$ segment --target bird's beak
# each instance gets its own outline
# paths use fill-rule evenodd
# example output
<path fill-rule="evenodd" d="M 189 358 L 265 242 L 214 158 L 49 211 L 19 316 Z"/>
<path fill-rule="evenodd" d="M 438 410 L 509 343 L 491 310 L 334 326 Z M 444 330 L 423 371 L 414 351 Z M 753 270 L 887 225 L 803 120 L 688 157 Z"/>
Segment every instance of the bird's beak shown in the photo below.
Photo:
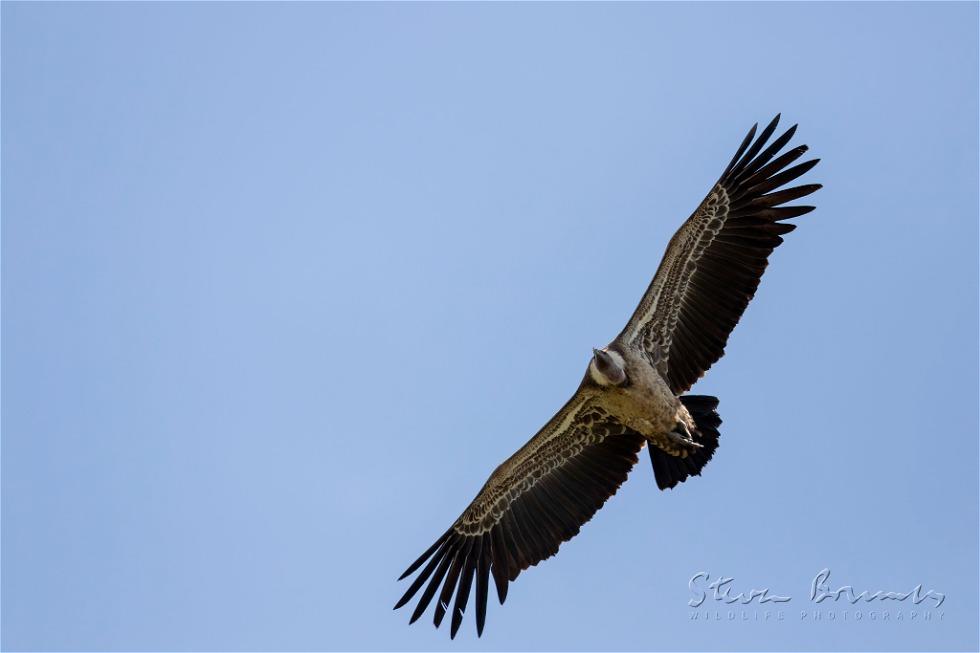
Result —
<path fill-rule="evenodd" d="M 612 363 L 611 357 L 609 355 L 606 351 L 595 348 L 593 348 L 593 355 L 596 362 L 601 367 L 606 367 Z"/>

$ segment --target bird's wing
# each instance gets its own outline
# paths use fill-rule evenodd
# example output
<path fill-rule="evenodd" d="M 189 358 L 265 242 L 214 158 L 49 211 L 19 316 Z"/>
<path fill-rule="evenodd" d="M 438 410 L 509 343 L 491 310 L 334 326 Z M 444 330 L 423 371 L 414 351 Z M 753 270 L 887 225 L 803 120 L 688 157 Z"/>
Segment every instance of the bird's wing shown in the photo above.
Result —
<path fill-rule="evenodd" d="M 783 221 L 812 211 L 814 206 L 782 206 L 822 187 L 818 184 L 782 188 L 815 166 L 818 158 L 790 166 L 809 149 L 804 144 L 779 154 L 795 133 L 796 124 L 767 146 L 779 120 L 779 115 L 755 139 L 757 124 L 749 131 L 724 173 L 694 213 L 672 237 L 657 272 L 630 321 L 617 340 L 645 351 L 677 395 L 688 390 L 722 355 L 729 336 L 755 292 L 773 249 L 783 242 L 781 237 L 796 227 Z"/>
<path fill-rule="evenodd" d="M 451 637 L 456 636 L 475 579 L 477 632 L 481 634 L 485 621 L 489 579 L 492 575 L 501 605 L 506 600 L 508 582 L 515 580 L 521 571 L 555 554 L 562 542 L 571 539 L 627 478 L 645 439 L 612 418 L 587 389 L 581 389 L 532 439 L 495 470 L 471 504 L 454 523 L 399 579 L 403 579 L 424 566 L 395 608 L 405 605 L 421 588 L 425 587 L 410 622 L 418 619 L 438 592 L 434 623 L 438 628 L 452 600 Z"/>

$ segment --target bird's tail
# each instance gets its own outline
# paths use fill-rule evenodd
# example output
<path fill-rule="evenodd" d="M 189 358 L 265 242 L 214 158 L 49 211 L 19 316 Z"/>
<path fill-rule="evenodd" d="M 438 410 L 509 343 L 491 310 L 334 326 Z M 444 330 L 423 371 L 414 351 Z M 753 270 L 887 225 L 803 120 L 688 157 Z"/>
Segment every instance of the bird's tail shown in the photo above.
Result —
<path fill-rule="evenodd" d="M 648 447 L 657 485 L 662 490 L 672 488 L 692 475 L 699 475 L 718 447 L 719 435 L 718 428 L 722 422 L 716 410 L 719 402 L 715 397 L 700 395 L 684 395 L 679 398 L 694 419 L 696 428 L 692 438 L 703 446 L 684 458 L 671 455 L 652 445 Z"/>

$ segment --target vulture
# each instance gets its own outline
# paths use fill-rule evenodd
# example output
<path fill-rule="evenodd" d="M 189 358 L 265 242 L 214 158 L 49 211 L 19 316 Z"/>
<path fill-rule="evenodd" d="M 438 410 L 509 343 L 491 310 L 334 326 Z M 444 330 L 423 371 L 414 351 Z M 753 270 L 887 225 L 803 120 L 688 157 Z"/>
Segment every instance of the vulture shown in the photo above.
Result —
<path fill-rule="evenodd" d="M 474 598 L 477 635 L 483 635 L 491 580 L 503 605 L 510 585 L 526 569 L 556 554 L 618 489 L 638 460 L 638 453 L 646 444 L 657 486 L 663 491 L 699 474 L 718 448 L 720 420 L 715 397 L 684 393 L 723 355 L 727 339 L 756 291 L 770 254 L 796 226 L 785 221 L 812 212 L 814 205 L 786 205 L 821 188 L 818 183 L 786 187 L 814 167 L 819 159 L 797 162 L 809 148 L 802 144 L 783 151 L 795 134 L 796 124 L 771 141 L 779 121 L 779 114 L 760 133 L 754 124 L 706 197 L 671 238 L 654 277 L 623 331 L 608 346 L 593 350 L 585 375 L 572 397 L 525 445 L 495 469 L 475 498 L 449 528 L 400 576 L 399 581 L 418 573 L 394 608 L 400 608 L 419 595 L 410 622 L 418 620 L 435 599 L 433 622 L 437 628 L 448 612 L 451 616 L 450 637 L 456 636 L 472 593 Z"/>

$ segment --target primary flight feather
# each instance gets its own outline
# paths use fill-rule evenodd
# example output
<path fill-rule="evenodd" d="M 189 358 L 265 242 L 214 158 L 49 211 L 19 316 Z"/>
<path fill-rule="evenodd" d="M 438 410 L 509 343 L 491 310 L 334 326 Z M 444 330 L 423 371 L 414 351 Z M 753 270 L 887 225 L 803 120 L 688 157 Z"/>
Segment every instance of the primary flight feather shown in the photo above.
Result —
<path fill-rule="evenodd" d="M 727 339 L 756 291 L 770 254 L 796 226 L 783 221 L 811 212 L 814 206 L 784 206 L 821 188 L 817 183 L 784 188 L 818 163 L 818 159 L 795 163 L 808 150 L 805 144 L 782 152 L 795 133 L 795 125 L 770 143 L 779 121 L 778 115 L 757 135 L 757 124 L 747 134 L 724 172 L 695 211 L 672 237 L 654 278 L 623 331 L 606 347 L 594 350 L 583 381 L 569 401 L 532 439 L 495 470 L 476 497 L 449 529 L 405 571 L 400 580 L 419 572 L 395 607 L 400 609 L 422 590 L 410 621 L 419 619 L 436 596 L 433 623 L 438 627 L 449 611 L 453 638 L 460 627 L 471 592 L 475 592 L 477 633 L 482 635 L 491 578 L 502 605 L 509 585 L 522 571 L 555 554 L 623 483 L 647 444 L 658 488 L 667 489 L 700 472 L 719 445 L 717 398 L 684 394 L 723 354 Z"/>

